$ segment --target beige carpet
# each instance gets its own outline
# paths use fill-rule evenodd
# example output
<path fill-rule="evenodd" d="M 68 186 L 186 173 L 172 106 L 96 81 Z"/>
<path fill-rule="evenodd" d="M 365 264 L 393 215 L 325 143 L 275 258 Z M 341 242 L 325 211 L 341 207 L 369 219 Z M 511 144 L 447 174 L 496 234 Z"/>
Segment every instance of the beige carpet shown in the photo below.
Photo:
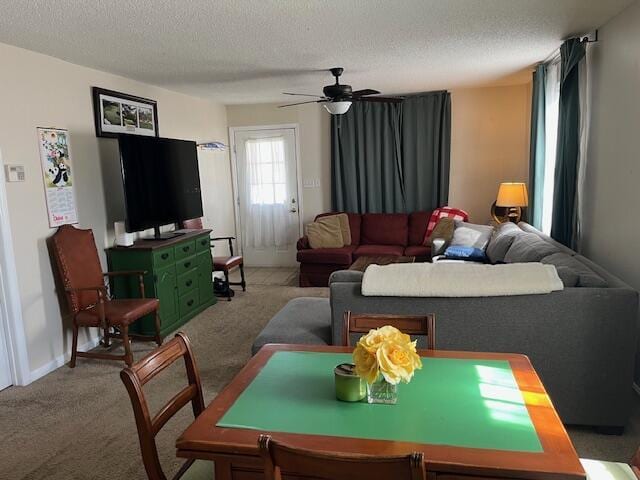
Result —
<path fill-rule="evenodd" d="M 120 363 L 80 359 L 75 369 L 61 368 L 28 387 L 12 387 L 0 393 L 0 480 L 37 479 L 83 480 L 94 479 L 147 479 L 141 461 L 133 415 L 127 394 L 119 378 Z M 210 402 L 216 394 L 249 359 L 252 340 L 262 327 L 289 299 L 300 296 L 327 296 L 328 289 L 311 289 L 253 284 L 245 294 L 238 290 L 232 302 L 221 301 L 185 325 L 183 329 L 192 339 L 203 382 L 206 403 Z M 570 428 L 570 433 L 580 455 L 593 458 L 622 461 L 628 460 L 640 442 L 640 401 L 638 399 L 632 421 L 625 435 L 620 437 L 598 435 L 587 429 Z M 174 444 L 176 438 L 192 420 L 187 408 L 170 422 L 160 434 L 161 457 L 168 477 L 176 468 Z M 183 386 L 184 374 L 176 368 L 165 376 L 151 382 L 146 389 L 155 406 L 167 400 Z M 136 359 L 151 350 L 153 344 L 137 343 L 135 347 Z"/>

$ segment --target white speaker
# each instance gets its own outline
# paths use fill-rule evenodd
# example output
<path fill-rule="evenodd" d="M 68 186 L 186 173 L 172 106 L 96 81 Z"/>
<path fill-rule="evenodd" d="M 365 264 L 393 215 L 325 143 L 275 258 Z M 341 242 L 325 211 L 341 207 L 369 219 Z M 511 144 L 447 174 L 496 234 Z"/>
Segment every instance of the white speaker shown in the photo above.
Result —
<path fill-rule="evenodd" d="M 119 246 L 132 246 L 134 242 L 134 234 L 126 232 L 125 223 L 124 221 L 119 221 L 114 223 L 114 227 L 116 240 L 116 244 Z"/>

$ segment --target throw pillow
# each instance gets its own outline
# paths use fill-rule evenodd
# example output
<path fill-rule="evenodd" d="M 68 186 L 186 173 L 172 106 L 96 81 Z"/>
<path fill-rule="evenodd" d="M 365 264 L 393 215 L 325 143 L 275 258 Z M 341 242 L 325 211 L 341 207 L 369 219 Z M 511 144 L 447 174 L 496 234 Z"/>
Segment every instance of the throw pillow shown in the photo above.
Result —
<path fill-rule="evenodd" d="M 526 232 L 516 236 L 511 246 L 508 250 L 504 258 L 505 263 L 520 263 L 537 262 L 547 256 L 558 252 L 558 248 L 547 242 L 534 233 L 526 233 Z"/>
<path fill-rule="evenodd" d="M 574 272 L 577 277 L 577 286 L 580 287 L 603 288 L 608 286 L 607 282 L 599 275 L 575 257 L 562 252 L 558 252 L 540 259 L 541 263 L 555 265 L 557 270 L 564 267 Z"/>
<path fill-rule="evenodd" d="M 433 239 L 440 239 L 444 241 L 445 245 L 449 244 L 453 238 L 455 227 L 455 220 L 449 217 L 445 217 L 440 219 L 433 230 L 430 236 L 426 238 L 426 243 L 422 244 L 425 246 L 432 246 Z"/>
<path fill-rule="evenodd" d="M 427 240 L 431 234 L 438 223 L 439 219 L 444 218 L 452 218 L 455 220 L 467 221 L 469 217 L 468 213 L 463 210 L 445 206 L 445 207 L 436 208 L 432 213 L 429 220 L 423 241 L 423 245 L 428 245 Z"/>
<path fill-rule="evenodd" d="M 522 230 L 514 223 L 508 222 L 499 225 L 495 228 L 486 250 L 487 257 L 492 264 L 503 262 L 506 254 L 518 234 L 522 233 Z"/>
<path fill-rule="evenodd" d="M 484 250 L 480 248 L 471 247 L 455 246 L 449 246 L 445 251 L 444 255 L 446 259 L 453 259 L 474 261 L 483 262 L 486 260 L 486 256 Z"/>
<path fill-rule="evenodd" d="M 344 213 L 339 214 L 322 216 L 316 219 L 316 222 L 324 222 L 329 219 L 337 218 L 339 222 L 341 230 L 343 240 L 344 244 L 343 246 L 347 245 L 351 245 L 352 241 L 348 215 Z"/>
<path fill-rule="evenodd" d="M 340 248 L 344 246 L 341 227 L 339 219 L 333 216 L 333 218 L 329 218 L 321 222 L 317 222 L 311 223 L 306 226 L 306 233 L 309 240 L 309 243 L 312 249 L 323 248 Z"/>
<path fill-rule="evenodd" d="M 456 220 L 453 238 L 451 242 L 451 246 L 461 246 L 478 248 L 484 251 L 486 248 L 493 231 L 493 227 L 489 225 L 484 225 L 472 224 Z"/>

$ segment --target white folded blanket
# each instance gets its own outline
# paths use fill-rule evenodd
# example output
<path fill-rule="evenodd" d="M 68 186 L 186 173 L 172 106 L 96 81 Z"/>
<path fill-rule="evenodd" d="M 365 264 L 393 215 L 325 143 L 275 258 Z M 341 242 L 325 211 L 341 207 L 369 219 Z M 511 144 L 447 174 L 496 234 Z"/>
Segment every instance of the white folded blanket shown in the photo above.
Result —
<path fill-rule="evenodd" d="M 498 265 L 443 263 L 410 263 L 412 264 L 370 265 L 365 271 L 362 282 L 362 296 L 434 297 L 477 297 L 543 294 L 564 289 L 563 284 L 558 275 L 555 266 L 538 263 L 519 263 Z"/>

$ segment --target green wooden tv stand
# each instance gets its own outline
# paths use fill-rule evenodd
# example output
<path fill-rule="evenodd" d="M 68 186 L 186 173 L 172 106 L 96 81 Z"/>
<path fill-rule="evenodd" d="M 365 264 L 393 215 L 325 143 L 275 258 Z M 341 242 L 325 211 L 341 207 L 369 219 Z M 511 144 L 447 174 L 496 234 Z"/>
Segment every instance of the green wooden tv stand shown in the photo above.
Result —
<path fill-rule="evenodd" d="M 212 261 L 210 249 L 210 230 L 181 230 L 182 235 L 166 240 L 139 240 L 129 247 L 114 247 L 107 250 L 110 271 L 131 270 L 144 270 L 145 296 L 158 298 L 160 302 L 161 335 L 164 337 L 216 302 L 212 279 Z M 115 298 L 132 298 L 139 297 L 139 289 L 136 278 L 114 277 L 111 286 Z M 145 335 L 153 335 L 155 331 L 154 320 L 150 315 L 133 324 L 130 331 Z"/>

